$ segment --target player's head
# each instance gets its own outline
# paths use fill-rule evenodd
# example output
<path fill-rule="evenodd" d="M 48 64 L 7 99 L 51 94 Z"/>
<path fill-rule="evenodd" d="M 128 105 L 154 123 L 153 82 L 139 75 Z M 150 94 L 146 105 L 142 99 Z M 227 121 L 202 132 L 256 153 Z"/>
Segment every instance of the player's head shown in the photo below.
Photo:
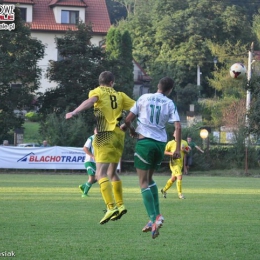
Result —
<path fill-rule="evenodd" d="M 113 86 L 115 79 L 114 75 L 109 71 L 105 71 L 101 73 L 99 77 L 99 84 L 102 86 Z"/>
<path fill-rule="evenodd" d="M 168 95 L 170 94 L 174 86 L 174 82 L 172 78 L 168 77 L 164 77 L 161 79 L 160 80 L 158 84 L 158 90 L 162 93 Z"/>
<path fill-rule="evenodd" d="M 192 138 L 191 137 L 187 137 L 187 142 L 191 142 Z"/>

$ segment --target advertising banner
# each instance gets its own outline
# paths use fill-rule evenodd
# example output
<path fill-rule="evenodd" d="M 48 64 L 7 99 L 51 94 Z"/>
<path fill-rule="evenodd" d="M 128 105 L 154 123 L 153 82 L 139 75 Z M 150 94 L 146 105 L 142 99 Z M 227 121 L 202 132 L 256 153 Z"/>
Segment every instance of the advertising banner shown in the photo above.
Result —
<path fill-rule="evenodd" d="M 0 146 L 0 168 L 17 169 L 74 169 L 83 170 L 85 169 L 84 165 L 85 153 L 82 148 L 68 147 L 52 146 L 54 147 L 20 147 L 4 146 Z"/>

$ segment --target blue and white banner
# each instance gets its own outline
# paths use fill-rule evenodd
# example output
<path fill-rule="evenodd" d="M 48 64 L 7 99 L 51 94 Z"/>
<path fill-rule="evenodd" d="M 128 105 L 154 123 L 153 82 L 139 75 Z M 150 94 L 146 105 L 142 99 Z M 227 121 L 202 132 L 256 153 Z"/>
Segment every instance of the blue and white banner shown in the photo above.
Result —
<path fill-rule="evenodd" d="M 84 164 L 85 157 L 85 153 L 82 148 L 68 147 L 52 146 L 54 147 L 20 147 L 4 146 L 0 146 L 0 168 L 19 169 L 76 169 L 83 170 L 85 169 Z"/>

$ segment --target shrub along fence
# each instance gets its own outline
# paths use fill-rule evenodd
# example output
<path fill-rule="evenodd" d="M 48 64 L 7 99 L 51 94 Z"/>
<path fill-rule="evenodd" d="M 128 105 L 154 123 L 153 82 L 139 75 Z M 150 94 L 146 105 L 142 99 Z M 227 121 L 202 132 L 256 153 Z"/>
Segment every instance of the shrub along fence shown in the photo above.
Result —
<path fill-rule="evenodd" d="M 246 160 L 246 152 L 245 147 L 240 147 L 236 145 L 228 145 L 211 145 L 208 151 L 207 149 L 204 154 L 197 152 L 194 153 L 193 160 L 193 169 L 200 170 L 228 169 L 237 168 L 245 168 Z M 247 160 L 248 168 L 254 169 L 259 167 L 260 151 L 260 146 L 248 146 Z"/>

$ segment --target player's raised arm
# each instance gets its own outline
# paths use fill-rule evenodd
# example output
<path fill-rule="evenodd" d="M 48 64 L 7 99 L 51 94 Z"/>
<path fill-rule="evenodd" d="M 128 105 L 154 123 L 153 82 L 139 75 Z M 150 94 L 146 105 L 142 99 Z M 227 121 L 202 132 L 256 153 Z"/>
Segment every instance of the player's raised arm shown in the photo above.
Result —
<path fill-rule="evenodd" d="M 66 114 L 65 118 L 68 119 L 69 119 L 76 115 L 80 112 L 90 108 L 90 107 L 94 106 L 94 102 L 95 104 L 98 100 L 98 98 L 94 96 L 95 97 L 92 97 L 82 102 L 81 105 L 80 105 L 73 111 Z"/>

